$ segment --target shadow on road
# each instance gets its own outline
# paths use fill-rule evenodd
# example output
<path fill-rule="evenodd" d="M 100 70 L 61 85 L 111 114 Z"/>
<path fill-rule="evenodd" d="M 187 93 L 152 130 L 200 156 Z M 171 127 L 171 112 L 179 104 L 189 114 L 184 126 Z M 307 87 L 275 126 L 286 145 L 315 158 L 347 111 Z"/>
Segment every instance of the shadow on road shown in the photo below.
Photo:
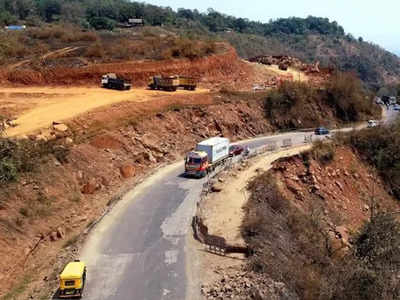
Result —
<path fill-rule="evenodd" d="M 60 299 L 59 296 L 59 289 L 57 289 L 57 290 L 53 295 L 51 299 L 53 300 L 57 300 Z"/>

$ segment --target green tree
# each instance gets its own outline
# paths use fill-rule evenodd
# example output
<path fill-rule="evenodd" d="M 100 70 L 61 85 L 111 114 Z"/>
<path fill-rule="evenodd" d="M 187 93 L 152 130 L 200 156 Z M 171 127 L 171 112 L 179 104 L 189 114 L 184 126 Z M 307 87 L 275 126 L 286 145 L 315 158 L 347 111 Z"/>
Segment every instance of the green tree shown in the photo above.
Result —
<path fill-rule="evenodd" d="M 60 15 L 62 6 L 60 0 L 39 0 L 39 12 L 43 19 L 47 22 L 51 22 L 55 20 L 55 17 Z"/>

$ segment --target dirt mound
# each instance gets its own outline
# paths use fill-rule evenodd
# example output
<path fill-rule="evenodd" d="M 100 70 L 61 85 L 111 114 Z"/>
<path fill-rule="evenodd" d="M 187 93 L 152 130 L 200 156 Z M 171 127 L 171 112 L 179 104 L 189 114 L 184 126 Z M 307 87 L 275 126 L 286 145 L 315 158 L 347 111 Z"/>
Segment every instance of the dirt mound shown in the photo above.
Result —
<path fill-rule="evenodd" d="M 69 68 L 57 67 L 39 70 L 29 69 L 6 69 L 0 70 L 0 84 L 48 85 L 81 85 L 94 84 L 98 85 L 100 79 L 103 74 L 112 72 L 131 80 L 134 86 L 142 86 L 147 85 L 148 77 L 158 74 L 167 75 L 178 74 L 201 78 L 201 84 L 206 86 L 215 85 L 219 83 L 227 85 L 232 83 L 240 85 L 251 72 L 250 68 L 244 63 L 240 61 L 234 49 L 228 48 L 221 54 L 217 54 L 206 57 L 193 60 L 185 59 L 177 59 L 162 61 L 131 61 L 120 63 L 99 64 L 78 68 Z"/>

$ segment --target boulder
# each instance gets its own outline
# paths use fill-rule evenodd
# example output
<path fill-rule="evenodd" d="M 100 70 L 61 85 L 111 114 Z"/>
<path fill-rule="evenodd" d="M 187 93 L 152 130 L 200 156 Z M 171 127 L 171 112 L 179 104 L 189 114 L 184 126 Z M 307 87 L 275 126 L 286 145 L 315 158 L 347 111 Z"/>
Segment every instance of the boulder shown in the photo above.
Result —
<path fill-rule="evenodd" d="M 57 235 L 58 238 L 63 239 L 65 236 L 65 232 L 63 228 L 62 227 L 58 227 L 56 231 Z"/>
<path fill-rule="evenodd" d="M 135 169 L 133 165 L 128 164 L 120 167 L 120 171 L 121 175 L 125 178 L 129 178 L 134 176 L 135 174 Z"/>
<path fill-rule="evenodd" d="M 50 241 L 56 241 L 58 238 L 57 233 L 58 232 L 54 231 L 52 232 L 51 232 L 49 236 L 50 236 Z"/>
<path fill-rule="evenodd" d="M 63 123 L 53 122 L 53 129 L 56 131 L 60 132 L 64 132 L 68 131 L 68 127 L 64 124 Z"/>
<path fill-rule="evenodd" d="M 157 161 L 154 157 L 151 152 L 145 152 L 144 154 L 144 158 L 149 161 L 153 163 L 156 163 Z"/>
<path fill-rule="evenodd" d="M 84 194 L 92 194 L 96 191 L 97 187 L 97 184 L 94 178 L 93 178 L 83 186 L 81 192 Z"/>

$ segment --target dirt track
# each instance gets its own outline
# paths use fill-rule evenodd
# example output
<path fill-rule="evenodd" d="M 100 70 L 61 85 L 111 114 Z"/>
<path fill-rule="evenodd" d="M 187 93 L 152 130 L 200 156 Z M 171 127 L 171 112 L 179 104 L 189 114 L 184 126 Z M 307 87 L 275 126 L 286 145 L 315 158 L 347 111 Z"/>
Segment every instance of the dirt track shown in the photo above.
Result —
<path fill-rule="evenodd" d="M 174 93 L 157 91 L 153 91 L 142 89 L 135 89 L 128 91 L 119 91 L 96 88 L 73 87 L 69 88 L 61 87 L 36 87 L 32 88 L 0 88 L 0 106 L 5 107 L 9 110 L 13 111 L 13 115 L 17 117 L 16 122 L 18 126 L 8 129 L 6 132 L 8 136 L 16 136 L 28 134 L 42 128 L 45 128 L 51 125 L 53 121 L 65 121 L 85 112 L 101 107 L 124 101 L 143 102 L 155 100 L 160 96 L 175 97 L 179 95 L 182 96 L 192 94 L 206 93 L 210 91 L 203 89 L 198 89 L 195 91 L 186 91 L 180 90 Z"/>

